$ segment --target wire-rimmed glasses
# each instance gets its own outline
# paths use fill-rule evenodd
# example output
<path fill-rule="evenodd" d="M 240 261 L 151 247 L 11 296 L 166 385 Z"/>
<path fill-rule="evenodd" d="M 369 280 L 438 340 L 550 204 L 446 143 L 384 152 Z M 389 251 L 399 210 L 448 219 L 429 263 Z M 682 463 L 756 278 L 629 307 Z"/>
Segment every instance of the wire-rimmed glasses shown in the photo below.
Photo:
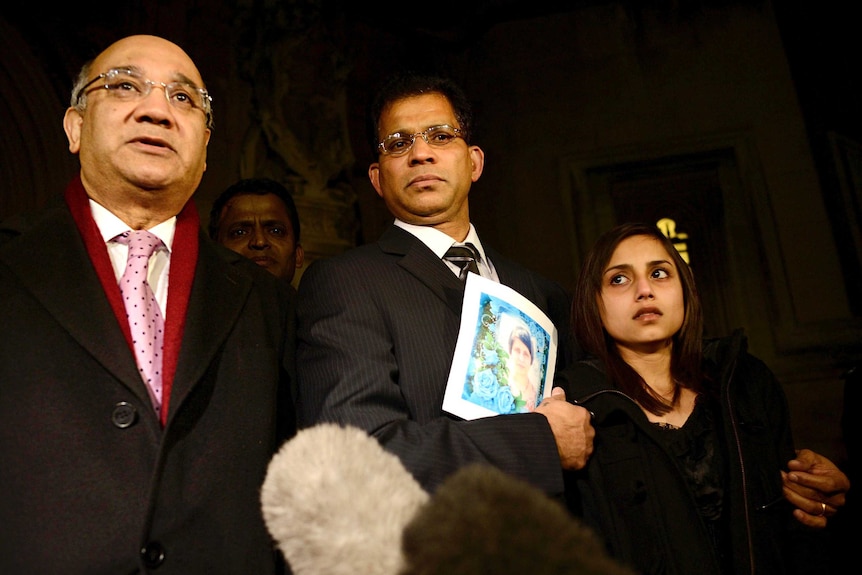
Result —
<path fill-rule="evenodd" d="M 462 130 L 445 124 L 441 125 L 432 126 L 423 131 L 411 134 L 406 134 L 397 132 L 389 135 L 381 141 L 378 145 L 380 152 L 385 155 L 398 156 L 405 154 L 414 146 L 416 136 L 421 136 L 428 145 L 435 147 L 442 147 L 447 145 L 460 136 Z"/>
<path fill-rule="evenodd" d="M 168 83 L 151 81 L 135 70 L 128 68 L 113 68 L 95 77 L 81 88 L 75 96 L 76 107 L 80 102 L 82 96 L 98 82 L 103 82 L 94 88 L 98 89 L 105 89 L 112 97 L 122 100 L 138 100 L 148 96 L 154 87 L 159 86 L 163 88 L 167 101 L 176 109 L 186 112 L 199 108 L 206 116 L 207 127 L 212 128 L 211 97 L 206 90 L 189 83 L 180 81 Z"/>

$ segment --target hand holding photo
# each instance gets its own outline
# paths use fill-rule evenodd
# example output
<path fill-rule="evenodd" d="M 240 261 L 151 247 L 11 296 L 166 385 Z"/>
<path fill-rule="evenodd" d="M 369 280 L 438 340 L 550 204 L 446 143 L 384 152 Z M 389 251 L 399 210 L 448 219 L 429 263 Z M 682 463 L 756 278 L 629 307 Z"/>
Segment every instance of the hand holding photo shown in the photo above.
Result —
<path fill-rule="evenodd" d="M 550 393 L 557 350 L 557 330 L 551 321 L 537 306 L 509 287 L 471 273 L 467 277 L 461 319 L 461 325 L 443 403 L 444 411 L 468 419 L 504 414 L 531 412 Z"/>

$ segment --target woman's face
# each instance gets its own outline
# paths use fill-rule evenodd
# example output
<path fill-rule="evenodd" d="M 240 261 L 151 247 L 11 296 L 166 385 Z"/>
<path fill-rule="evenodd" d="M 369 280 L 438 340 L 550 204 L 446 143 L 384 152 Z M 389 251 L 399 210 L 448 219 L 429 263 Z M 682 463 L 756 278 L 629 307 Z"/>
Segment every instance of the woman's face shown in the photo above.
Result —
<path fill-rule="evenodd" d="M 632 236 L 622 241 L 617 247 L 603 273 L 599 304 L 603 325 L 622 351 L 626 349 L 637 352 L 652 352 L 672 345 L 672 337 L 682 326 L 685 310 L 683 291 L 677 268 L 673 260 L 659 241 L 649 236 Z"/>
<path fill-rule="evenodd" d="M 512 344 L 510 353 L 514 366 L 522 370 L 528 370 L 532 362 L 532 357 L 529 348 L 519 338 L 514 338 Z"/>

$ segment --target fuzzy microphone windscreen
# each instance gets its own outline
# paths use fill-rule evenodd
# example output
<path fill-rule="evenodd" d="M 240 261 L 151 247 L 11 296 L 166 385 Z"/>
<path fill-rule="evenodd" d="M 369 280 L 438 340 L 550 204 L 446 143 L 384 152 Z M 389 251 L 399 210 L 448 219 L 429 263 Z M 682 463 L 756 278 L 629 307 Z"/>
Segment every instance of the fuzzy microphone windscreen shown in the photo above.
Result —
<path fill-rule="evenodd" d="M 402 566 L 401 541 L 403 529 L 429 497 L 396 456 L 384 450 L 377 440 L 358 428 L 327 423 L 301 430 L 281 447 L 270 462 L 261 492 L 262 511 L 267 528 L 295 575 L 396 575 Z"/>

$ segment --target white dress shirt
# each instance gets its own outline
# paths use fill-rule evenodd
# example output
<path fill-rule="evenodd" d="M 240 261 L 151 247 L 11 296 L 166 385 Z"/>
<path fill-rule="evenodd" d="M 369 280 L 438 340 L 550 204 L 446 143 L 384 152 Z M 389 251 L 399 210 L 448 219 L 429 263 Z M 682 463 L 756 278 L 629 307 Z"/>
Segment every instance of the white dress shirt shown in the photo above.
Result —
<path fill-rule="evenodd" d="M 446 234 L 430 226 L 419 226 L 396 219 L 394 224 L 415 236 L 426 245 L 442 260 L 448 249 L 454 245 L 463 245 L 470 242 L 478 252 L 479 256 L 477 263 L 480 276 L 499 282 L 498 276 L 492 262 L 486 257 L 485 252 L 477 233 L 472 223 L 468 234 L 463 242 L 458 242 Z M 456 276 L 459 276 L 461 270 L 458 266 L 450 262 L 443 260 Z"/>
<path fill-rule="evenodd" d="M 166 309 L 170 263 L 170 255 L 176 227 L 176 217 L 173 217 L 147 230 L 163 241 L 165 248 L 158 248 L 150 258 L 148 269 L 148 281 L 164 317 L 166 317 Z M 118 235 L 130 230 L 129 226 L 104 207 L 91 199 L 89 201 L 91 212 L 104 241 L 107 246 L 108 252 L 118 284 L 125 270 L 128 257 L 128 246 L 112 240 Z"/>

